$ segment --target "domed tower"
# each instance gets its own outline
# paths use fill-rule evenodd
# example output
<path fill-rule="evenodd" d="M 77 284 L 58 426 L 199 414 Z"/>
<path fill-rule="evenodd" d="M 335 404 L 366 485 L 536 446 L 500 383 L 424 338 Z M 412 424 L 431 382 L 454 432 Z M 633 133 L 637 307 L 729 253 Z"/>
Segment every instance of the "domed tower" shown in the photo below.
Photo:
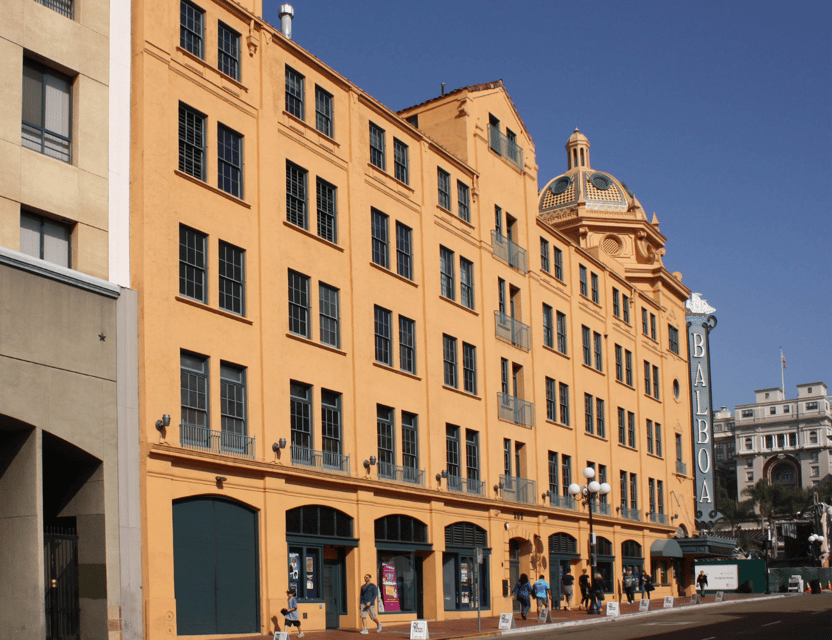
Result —
<path fill-rule="evenodd" d="M 589 139 L 576 128 L 566 144 L 568 170 L 545 185 L 539 196 L 539 217 L 585 249 L 597 248 L 625 265 L 662 266 L 665 239 L 659 230 L 658 219 L 654 216 L 649 222 L 640 203 L 626 185 L 609 174 L 594 170 L 590 165 Z"/>

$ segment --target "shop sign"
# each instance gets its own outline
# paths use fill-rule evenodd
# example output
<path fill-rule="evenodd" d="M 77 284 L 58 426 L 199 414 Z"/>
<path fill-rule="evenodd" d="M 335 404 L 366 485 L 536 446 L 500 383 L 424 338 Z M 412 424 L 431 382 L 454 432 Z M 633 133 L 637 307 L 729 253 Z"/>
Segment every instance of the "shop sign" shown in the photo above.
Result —
<path fill-rule="evenodd" d="M 616 617 L 620 616 L 619 603 L 610 601 L 607 604 L 606 616 L 611 617 Z"/>
<path fill-rule="evenodd" d="M 428 624 L 426 620 L 415 620 L 411 621 L 410 636 L 410 640 L 429 640 Z"/>
<path fill-rule="evenodd" d="M 668 608 L 673 608 L 674 604 L 674 597 L 672 596 L 665 596 L 663 602 L 663 608 L 667 609 Z"/>
<path fill-rule="evenodd" d="M 639 603 L 639 612 L 646 612 L 650 611 L 650 600 L 646 599 L 642 599 Z"/>
<path fill-rule="evenodd" d="M 510 629 L 515 628 L 514 616 L 513 613 L 501 613 L 500 616 L 498 627 L 499 630 L 506 630 Z"/>
<path fill-rule="evenodd" d="M 538 618 L 538 624 L 544 624 L 549 622 L 549 609 L 545 607 L 539 611 Z"/>

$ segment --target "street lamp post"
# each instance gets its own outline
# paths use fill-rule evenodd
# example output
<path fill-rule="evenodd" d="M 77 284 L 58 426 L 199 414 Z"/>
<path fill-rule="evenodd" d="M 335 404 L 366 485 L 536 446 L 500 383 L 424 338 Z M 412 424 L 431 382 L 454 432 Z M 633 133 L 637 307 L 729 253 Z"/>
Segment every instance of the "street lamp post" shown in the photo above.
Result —
<path fill-rule="evenodd" d="M 822 549 L 822 545 L 825 539 L 823 535 L 813 534 L 809 536 L 808 540 L 810 544 L 810 550 L 814 562 L 817 566 L 821 566 L 820 558 Z"/>
<path fill-rule="evenodd" d="M 596 541 L 593 529 L 593 505 L 597 494 L 604 495 L 610 493 L 612 487 L 607 483 L 599 483 L 593 479 L 595 475 L 595 469 L 587 466 L 582 473 L 588 482 L 582 487 L 575 483 L 570 484 L 568 488 L 569 493 L 577 499 L 579 495 L 582 496 L 582 502 L 588 506 L 589 514 L 589 524 L 590 568 L 591 572 L 590 583 L 590 607 L 587 614 L 600 615 L 601 609 L 591 585 L 595 582 L 596 564 Z"/>
<path fill-rule="evenodd" d="M 771 532 L 770 528 L 766 528 L 766 538 L 764 541 L 765 561 L 766 583 L 766 587 L 765 594 L 771 594 L 770 588 L 769 565 L 769 556 L 771 545 Z"/>

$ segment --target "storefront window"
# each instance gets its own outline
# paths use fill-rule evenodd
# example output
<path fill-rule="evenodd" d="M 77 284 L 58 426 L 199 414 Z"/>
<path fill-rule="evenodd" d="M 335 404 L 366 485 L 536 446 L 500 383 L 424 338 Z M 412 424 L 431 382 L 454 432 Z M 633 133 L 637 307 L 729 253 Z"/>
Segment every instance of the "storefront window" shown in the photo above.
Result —
<path fill-rule="evenodd" d="M 483 564 L 479 566 L 479 577 L 476 573 L 478 567 L 475 556 L 459 553 L 443 553 L 443 562 L 444 605 L 446 611 L 476 609 L 478 605 L 477 592 L 479 590 L 480 608 L 485 609 L 489 608 L 488 584 L 489 557 L 483 557 Z M 479 583 L 477 590 L 477 579 Z"/>
<path fill-rule="evenodd" d="M 614 589 L 614 571 L 615 557 L 612 553 L 613 548 L 611 542 L 604 538 L 599 536 L 596 540 L 596 551 L 597 555 L 596 568 L 596 572 L 601 574 L 605 593 L 612 593 Z"/>
<path fill-rule="evenodd" d="M 296 588 L 298 599 L 321 599 L 320 586 L 320 559 L 323 550 L 319 547 L 297 546 L 289 546 L 289 588 Z"/>
<path fill-rule="evenodd" d="M 416 612 L 416 606 L 415 594 L 416 588 L 415 558 L 413 552 L 379 552 L 378 557 L 380 582 L 379 586 L 380 592 L 379 612 L 391 613 L 396 612 Z"/>

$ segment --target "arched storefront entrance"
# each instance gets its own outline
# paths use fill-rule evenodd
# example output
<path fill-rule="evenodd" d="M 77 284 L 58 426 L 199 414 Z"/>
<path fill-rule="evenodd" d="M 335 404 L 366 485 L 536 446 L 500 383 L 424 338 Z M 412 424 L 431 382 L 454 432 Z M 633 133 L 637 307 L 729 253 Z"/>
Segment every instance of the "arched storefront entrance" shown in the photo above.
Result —
<path fill-rule="evenodd" d="M 601 574 L 605 593 L 613 593 L 615 581 L 615 557 L 612 544 L 608 539 L 598 536 L 596 539 L 596 572 Z"/>
<path fill-rule="evenodd" d="M 522 538 L 511 538 L 509 541 L 509 583 L 508 587 L 510 592 L 518 582 L 521 574 L 526 573 L 532 583 L 537 579 L 531 575 L 531 557 L 534 549 L 532 544 L 529 540 Z M 515 598 L 513 601 L 515 611 L 520 611 L 520 604 Z"/>
<path fill-rule="evenodd" d="M 642 572 L 644 565 L 644 560 L 642 550 L 642 545 L 633 540 L 627 540 L 621 543 L 622 567 L 622 578 L 627 569 L 632 570 L 632 575 L 638 578 Z"/>
<path fill-rule="evenodd" d="M 562 578 L 569 571 L 575 578 L 573 585 L 573 591 L 577 591 L 577 577 L 572 569 L 572 564 L 579 560 L 576 538 L 566 533 L 557 533 L 549 536 L 549 580 L 555 609 L 559 609 L 563 606 L 571 606 L 571 603 L 561 601 L 562 591 Z"/>
<path fill-rule="evenodd" d="M 478 594 L 482 610 L 490 609 L 489 574 L 491 550 L 488 546 L 487 533 L 485 529 L 469 522 L 458 522 L 445 527 L 445 551 L 443 555 L 443 577 L 444 607 L 445 611 L 476 609 L 478 604 Z M 483 564 L 478 566 L 476 557 L 478 548 L 483 550 Z"/>
<path fill-rule="evenodd" d="M 411 516 L 396 514 L 377 519 L 375 523 L 375 538 L 377 554 L 379 597 L 379 613 L 411 613 L 415 613 L 418 618 L 423 618 L 423 560 L 432 550 L 432 544 L 428 542 L 427 525 Z"/>
<path fill-rule="evenodd" d="M 174 583 L 176 603 L 177 635 L 203 635 L 259 632 L 259 583 L 258 516 L 257 511 L 241 503 L 221 497 L 207 496 L 174 501 L 173 508 Z"/>

